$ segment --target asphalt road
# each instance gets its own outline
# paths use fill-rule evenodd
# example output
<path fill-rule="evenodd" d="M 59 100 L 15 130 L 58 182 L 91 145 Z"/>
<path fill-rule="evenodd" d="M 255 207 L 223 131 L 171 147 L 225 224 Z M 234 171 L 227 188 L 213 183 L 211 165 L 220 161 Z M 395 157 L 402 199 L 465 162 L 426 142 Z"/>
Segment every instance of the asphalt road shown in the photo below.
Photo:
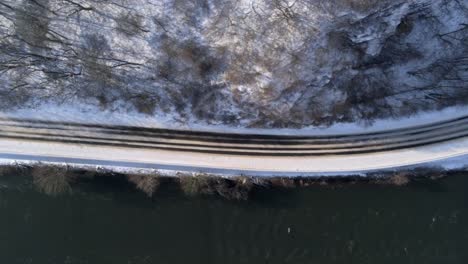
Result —
<path fill-rule="evenodd" d="M 468 157 L 468 116 L 446 121 L 398 129 L 367 133 L 343 135 L 327 135 L 313 136 L 240 134 L 146 128 L 125 126 L 115 126 L 13 119 L 0 119 L 0 159 L 13 160 L 65 163 L 96 166 L 193 171 L 226 174 L 246 174 L 267 176 L 276 175 L 284 175 L 288 176 L 301 175 L 353 173 L 420 165 L 455 158 Z"/>

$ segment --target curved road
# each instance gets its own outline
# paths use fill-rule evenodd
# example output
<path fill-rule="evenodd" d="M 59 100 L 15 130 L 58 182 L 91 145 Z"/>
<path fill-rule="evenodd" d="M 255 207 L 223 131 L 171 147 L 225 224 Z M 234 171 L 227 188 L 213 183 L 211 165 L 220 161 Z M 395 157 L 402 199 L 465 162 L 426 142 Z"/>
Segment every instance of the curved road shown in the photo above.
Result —
<path fill-rule="evenodd" d="M 446 121 L 394 130 L 367 133 L 343 135 L 309 136 L 279 135 L 235 134 L 147 128 L 124 126 L 115 126 L 0 118 L 0 158 L 17 159 L 28 159 L 40 161 L 65 162 L 84 164 L 117 166 L 121 164 L 125 167 L 177 169 L 181 167 L 185 170 L 223 170 L 256 172 L 261 171 L 271 173 L 293 173 L 319 171 L 353 171 L 386 168 L 416 164 L 429 161 L 468 153 L 462 144 L 457 151 L 435 152 L 431 156 L 431 150 L 423 149 L 428 146 L 438 146 L 450 141 L 461 140 L 468 143 L 468 116 Z M 411 155 L 422 155 L 414 160 Z"/>

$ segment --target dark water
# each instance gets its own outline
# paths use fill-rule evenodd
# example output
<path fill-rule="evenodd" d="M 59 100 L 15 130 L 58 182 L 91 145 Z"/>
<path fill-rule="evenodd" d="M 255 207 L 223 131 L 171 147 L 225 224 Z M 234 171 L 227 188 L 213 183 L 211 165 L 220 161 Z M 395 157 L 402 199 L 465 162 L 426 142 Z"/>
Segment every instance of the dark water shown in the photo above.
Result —
<path fill-rule="evenodd" d="M 155 198 L 151 199 L 118 183 L 99 183 L 84 187 L 70 195 L 51 197 L 37 192 L 28 185 L 13 183 L 11 179 L 0 180 L 0 218 L 0 263 L 113 263 L 190 263 L 357 263 L 468 263 L 468 175 L 460 175 L 437 181 L 422 181 L 403 187 L 352 185 L 337 188 L 321 187 L 290 191 L 259 191 L 247 202 L 226 201 L 216 198 L 187 198 L 173 190 L 163 189 Z"/>

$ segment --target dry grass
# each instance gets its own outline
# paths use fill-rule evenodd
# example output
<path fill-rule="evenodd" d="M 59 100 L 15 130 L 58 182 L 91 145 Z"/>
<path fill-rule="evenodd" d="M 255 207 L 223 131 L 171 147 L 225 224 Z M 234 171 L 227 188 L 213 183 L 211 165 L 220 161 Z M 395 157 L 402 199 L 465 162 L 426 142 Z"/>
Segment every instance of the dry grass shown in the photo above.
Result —
<path fill-rule="evenodd" d="M 270 181 L 271 186 L 275 187 L 286 188 L 293 188 L 297 186 L 294 179 L 292 178 L 271 178 Z"/>
<path fill-rule="evenodd" d="M 134 184 L 135 184 L 136 188 L 142 191 L 151 198 L 158 189 L 160 185 L 160 177 L 155 175 L 127 175 L 127 177 L 128 181 Z"/>
<path fill-rule="evenodd" d="M 407 185 L 410 182 L 409 175 L 405 173 L 399 173 L 394 175 L 389 178 L 389 182 L 394 185 L 399 186 L 403 186 Z"/>
<path fill-rule="evenodd" d="M 0 177 L 11 176 L 16 176 L 21 175 L 21 176 L 25 175 L 30 167 L 28 167 L 20 165 L 3 165 L 1 166 L 0 167 Z"/>
<path fill-rule="evenodd" d="M 37 166 L 32 169 L 33 182 L 36 188 L 41 192 L 50 195 L 54 196 L 71 192 L 71 187 L 67 173 L 67 169 L 63 167 L 51 166 Z"/>
<path fill-rule="evenodd" d="M 399 172 L 395 172 L 391 174 L 379 175 L 374 176 L 369 178 L 369 183 L 388 185 L 401 186 L 405 186 L 411 182 L 410 178 L 417 177 L 410 172 L 408 171 L 401 171 Z"/>
<path fill-rule="evenodd" d="M 180 187 L 185 194 L 189 196 L 206 195 L 218 195 L 229 200 L 247 200 L 255 184 L 251 178 L 245 177 L 240 177 L 233 179 L 228 179 L 201 174 L 194 176 L 183 176 L 179 178 Z"/>

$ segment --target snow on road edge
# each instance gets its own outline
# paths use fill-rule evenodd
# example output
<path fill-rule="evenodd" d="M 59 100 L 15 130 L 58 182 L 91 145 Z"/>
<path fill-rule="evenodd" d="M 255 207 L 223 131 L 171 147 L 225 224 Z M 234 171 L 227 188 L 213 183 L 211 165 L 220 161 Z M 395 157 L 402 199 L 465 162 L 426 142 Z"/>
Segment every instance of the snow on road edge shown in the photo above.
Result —
<path fill-rule="evenodd" d="M 117 110 L 113 111 L 102 110 L 94 106 L 83 104 L 79 104 L 72 107 L 68 105 L 49 104 L 41 104 L 33 109 L 18 109 L 14 111 L 6 112 L 0 112 L 0 118 L 11 118 L 34 119 L 46 121 L 61 121 L 83 123 L 134 126 L 156 128 L 162 128 L 216 132 L 231 133 L 263 134 L 268 135 L 337 135 L 362 133 L 389 130 L 421 125 L 447 120 L 453 119 L 468 115 L 468 106 L 459 106 L 446 108 L 440 111 L 422 112 L 412 116 L 403 118 L 383 119 L 376 120 L 372 125 L 367 126 L 363 124 L 355 123 L 341 123 L 335 124 L 329 127 L 307 127 L 300 129 L 256 129 L 250 128 L 232 127 L 224 125 L 215 125 L 196 123 L 190 123 L 184 124 L 175 122 L 173 118 L 169 116 L 150 116 L 135 112 L 121 111 Z"/>

